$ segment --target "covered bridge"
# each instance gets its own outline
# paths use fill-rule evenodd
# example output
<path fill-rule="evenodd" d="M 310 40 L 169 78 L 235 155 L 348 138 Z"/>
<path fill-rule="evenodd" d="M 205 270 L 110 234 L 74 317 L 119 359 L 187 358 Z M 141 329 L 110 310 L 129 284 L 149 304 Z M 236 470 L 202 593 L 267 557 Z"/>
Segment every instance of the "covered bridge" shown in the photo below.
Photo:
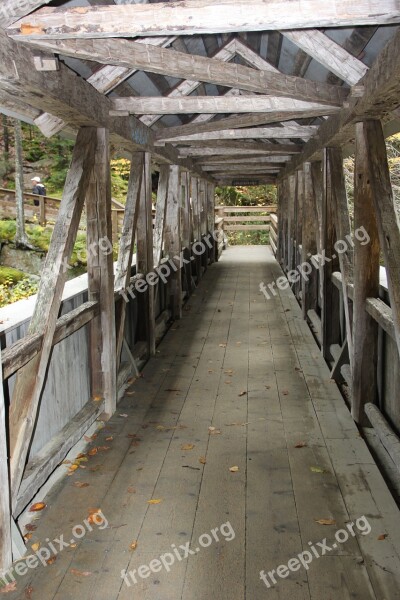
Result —
<path fill-rule="evenodd" d="M 1 312 L 3 393 L 0 400 L 0 560 L 3 588 L 10 598 L 194 600 L 329 599 L 396 600 L 400 592 L 399 448 L 400 236 L 384 138 L 400 131 L 400 0 L 331 0 L 212 0 L 136 3 L 123 0 L 4 0 L 0 7 L 0 112 L 37 125 L 47 137 L 62 132 L 77 139 L 37 298 Z M 215 187 L 241 183 L 278 185 L 278 212 L 269 247 L 225 247 L 215 217 Z M 117 261 L 113 264 L 110 154 L 130 158 L 131 172 Z M 87 216 L 88 275 L 66 283 L 69 260 L 83 209 Z M 355 154 L 354 194 L 348 207 L 342 158 Z M 152 225 L 152 174 L 159 173 L 154 229 Z"/>

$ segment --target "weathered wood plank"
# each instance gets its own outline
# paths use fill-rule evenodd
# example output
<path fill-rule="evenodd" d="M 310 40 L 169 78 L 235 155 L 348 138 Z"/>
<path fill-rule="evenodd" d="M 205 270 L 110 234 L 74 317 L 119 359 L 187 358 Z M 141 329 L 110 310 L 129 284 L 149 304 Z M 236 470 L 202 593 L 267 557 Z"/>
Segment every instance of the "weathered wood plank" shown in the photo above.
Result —
<path fill-rule="evenodd" d="M 166 3 L 158 3 L 157 8 L 144 4 L 102 7 L 85 7 L 78 11 L 73 8 L 60 11 L 53 9 L 41 9 L 31 16 L 20 20 L 9 29 L 12 33 L 20 35 L 21 39 L 66 38 L 81 37 L 85 38 L 112 37 L 128 37 L 150 35 L 191 35 L 195 34 L 292 29 L 297 29 L 395 23 L 399 23 L 399 10 L 396 0 L 386 0 L 382 2 L 362 0 L 356 4 L 350 4 L 344 0 L 335 0 L 328 4 L 322 6 L 315 0 L 306 0 L 294 3 L 288 0 L 281 2 L 277 0 L 266 3 L 261 0 L 254 1 L 250 15 L 247 0 L 219 0 L 217 4 L 211 0 L 203 0 L 200 4 L 194 0 L 181 1 L 178 6 L 170 6 Z"/>
<path fill-rule="evenodd" d="M 395 341 L 395 331 L 393 317 L 393 312 L 391 308 L 381 300 L 378 298 L 367 298 L 366 303 L 366 309 L 368 313 L 389 336 Z"/>
<path fill-rule="evenodd" d="M 397 468 L 400 472 L 400 440 L 391 427 L 376 405 L 369 403 L 365 404 L 365 412 L 378 436 Z"/>
<path fill-rule="evenodd" d="M 154 257 L 153 262 L 154 266 L 159 266 L 162 256 L 164 237 L 165 218 L 166 216 L 168 191 L 169 173 L 169 167 L 166 165 L 160 165 L 159 178 L 157 194 L 156 211 L 154 231 L 154 251 L 153 255 Z"/>
<path fill-rule="evenodd" d="M 86 198 L 87 228 L 87 244 L 88 298 L 93 301 L 97 301 L 99 306 L 99 314 L 89 324 L 90 361 L 89 365 L 92 397 L 104 398 L 105 411 L 109 418 L 115 412 L 117 399 L 116 380 L 116 343 L 115 320 L 114 285 L 113 261 L 111 240 L 112 236 L 111 225 L 111 180 L 108 130 L 98 128 L 95 161 Z"/>
<path fill-rule="evenodd" d="M 301 261 L 304 263 L 309 261 L 309 257 L 315 254 L 317 250 L 317 243 L 315 221 L 315 194 L 314 190 L 310 163 L 305 163 L 303 170 L 304 178 L 304 200 L 302 230 L 302 240 Z M 317 281 L 315 268 L 311 273 L 302 279 L 301 285 L 302 295 L 302 306 L 303 318 L 306 319 L 309 310 L 316 310 L 318 305 L 317 292 Z"/>
<path fill-rule="evenodd" d="M 0 385 L 0 480 L 2 492 L 0 499 L 0 579 L 1 577 L 1 571 L 8 569 L 12 562 L 11 525 L 10 502 L 9 467 L 7 440 L 7 430 L 6 419 L 5 402 L 3 390 L 3 386 Z M 0 375 L 2 372 L 1 361 L 1 350 L 0 353 Z M 0 377 L 0 382 L 3 380 Z"/>
<path fill-rule="evenodd" d="M 316 29 L 313 30 L 302 30 L 282 31 L 283 35 L 341 79 L 350 85 L 354 85 L 368 72 L 368 67 L 358 59 L 352 55 L 322 32 Z"/>
<path fill-rule="evenodd" d="M 342 87 L 321 83 L 317 83 L 297 77 L 285 75 L 269 71 L 260 71 L 256 69 L 201 56 L 184 54 L 173 50 L 120 39 L 96 39 L 88 40 L 80 39 L 45 40 L 31 40 L 32 45 L 68 56 L 109 64 L 111 56 L 113 65 L 129 68 L 134 68 L 150 72 L 184 79 L 200 81 L 256 92 L 265 93 L 266 88 L 271 95 L 326 104 L 330 106 L 341 106 L 349 93 Z"/>
<path fill-rule="evenodd" d="M 317 127 L 313 126 L 291 125 L 281 126 L 283 127 L 257 128 L 227 129 L 220 131 L 215 131 L 203 133 L 187 135 L 180 135 L 172 137 L 159 137 L 155 145 L 159 144 L 164 140 L 173 143 L 187 141 L 185 142 L 208 140 L 255 139 L 263 138 L 278 139 L 297 138 L 306 139 L 311 137 L 317 133 Z"/>
<path fill-rule="evenodd" d="M 174 319 L 180 319 L 182 316 L 182 290 L 180 256 L 181 250 L 181 206 L 180 183 L 180 171 L 178 166 L 170 166 L 166 217 L 164 239 L 165 254 L 169 259 L 169 263 L 173 271 L 169 280 L 169 289 L 172 315 Z"/>
<path fill-rule="evenodd" d="M 29 334 L 43 333 L 41 352 L 19 371 L 16 380 L 10 410 L 11 484 L 13 503 L 15 501 L 22 477 L 26 458 L 38 412 L 41 395 L 51 351 L 53 338 L 66 275 L 64 264 L 70 257 L 78 228 L 84 200 L 94 162 L 97 140 L 96 131 L 92 128 L 82 128 L 79 133 L 73 154 L 71 166 L 68 173 L 58 216 L 43 270 L 35 308 L 29 327 Z"/>
<path fill-rule="evenodd" d="M 356 124 L 356 152 L 354 202 L 354 216 L 355 228 L 363 227 L 369 237 L 369 244 L 362 243 L 355 238 L 354 257 L 353 327 L 353 361 L 352 394 L 352 414 L 357 423 L 366 424 L 364 409 L 366 403 L 375 402 L 377 392 L 378 328 L 376 323 L 366 310 L 366 301 L 368 297 L 379 297 L 379 279 L 380 247 L 377 220 L 373 195 L 375 191 L 371 184 L 371 167 L 367 145 L 371 142 L 365 131 L 364 123 Z"/>

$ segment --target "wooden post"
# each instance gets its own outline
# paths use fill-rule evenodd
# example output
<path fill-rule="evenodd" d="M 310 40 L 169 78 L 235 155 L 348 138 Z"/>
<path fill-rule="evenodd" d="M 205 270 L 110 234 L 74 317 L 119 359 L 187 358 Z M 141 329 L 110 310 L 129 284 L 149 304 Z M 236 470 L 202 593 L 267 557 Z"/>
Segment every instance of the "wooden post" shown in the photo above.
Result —
<path fill-rule="evenodd" d="M 46 204 L 45 197 L 41 196 L 39 196 L 39 217 L 40 225 L 45 228 L 46 222 Z"/>
<path fill-rule="evenodd" d="M 201 196 L 199 190 L 200 183 L 198 178 L 194 177 L 191 177 L 191 194 L 193 214 L 193 241 L 196 242 L 201 241 Z M 201 255 L 196 254 L 195 258 L 196 274 L 196 283 L 198 283 L 202 276 L 202 266 Z"/>
<path fill-rule="evenodd" d="M 209 254 L 210 264 L 215 262 L 215 255 L 216 251 L 217 243 L 215 239 L 215 185 L 210 183 L 206 183 L 207 195 L 207 208 L 208 234 L 210 235 L 209 240 L 211 246 L 212 243 L 212 247 L 209 250 Z"/>
<path fill-rule="evenodd" d="M 301 287 L 302 291 L 302 304 L 303 318 L 307 319 L 307 314 L 310 309 L 317 310 L 317 273 L 309 258 L 317 252 L 316 231 L 318 225 L 315 221 L 315 205 L 314 190 L 311 169 L 311 163 L 304 163 L 304 202 L 302 218 L 302 242 L 301 263 L 308 262 L 312 267 L 312 272 L 302 279 Z"/>
<path fill-rule="evenodd" d="M 87 261 L 88 283 L 88 300 L 99 302 L 99 313 L 89 324 L 90 373 L 92 398 L 97 397 L 104 398 L 106 415 L 109 419 L 116 410 L 117 395 L 116 372 L 116 344 L 113 261 L 112 245 L 111 200 L 111 183 L 108 130 L 100 128 L 97 131 L 97 147 L 95 161 L 86 198 L 87 226 Z"/>
<path fill-rule="evenodd" d="M 139 204 L 141 187 L 143 172 L 143 164 L 144 156 L 142 152 L 132 153 L 130 173 L 122 231 L 119 246 L 118 258 L 115 275 L 114 286 L 114 291 L 124 291 L 129 285 L 131 274 L 132 259 L 139 209 Z M 116 346 L 117 368 L 118 368 L 124 336 L 125 325 L 127 294 L 125 298 L 121 297 L 116 306 Z"/>
<path fill-rule="evenodd" d="M 316 238 L 318 255 L 322 253 L 322 211 L 324 194 L 323 193 L 323 167 L 322 162 L 318 161 L 311 163 L 311 171 L 313 187 L 314 192 L 313 196 L 315 203 L 314 210 L 317 223 L 316 224 Z M 319 302 L 317 303 L 322 306 L 322 301 L 323 293 L 322 286 L 323 276 L 321 275 L 322 265 L 318 265 L 319 278 L 318 295 Z"/>
<path fill-rule="evenodd" d="M 165 233 L 165 252 L 169 259 L 169 266 L 171 270 L 171 275 L 169 280 L 172 317 L 179 320 L 182 316 L 182 288 L 180 256 L 181 250 L 181 228 L 180 224 L 181 218 L 180 173 L 180 168 L 176 165 L 170 165 L 170 171 L 168 193 L 167 209 Z"/>
<path fill-rule="evenodd" d="M 153 251 L 152 205 L 151 168 L 151 154 L 146 152 L 144 155 L 144 161 L 137 228 L 137 272 L 146 275 L 152 271 L 154 258 Z M 147 284 L 146 290 L 141 293 L 145 303 L 141 303 L 142 309 L 145 313 L 145 322 L 146 340 L 148 344 L 149 352 L 150 356 L 155 355 L 156 342 L 155 337 L 155 302 L 154 285 Z"/>
<path fill-rule="evenodd" d="M 296 268 L 302 261 L 301 257 L 302 233 L 302 220 L 304 197 L 304 174 L 302 168 L 296 172 L 296 188 L 294 213 L 295 217 L 294 232 L 295 230 L 295 247 L 294 249 L 295 265 Z M 297 298 L 299 299 L 302 286 L 302 282 L 300 280 L 294 284 L 294 292 Z"/>
<path fill-rule="evenodd" d="M 199 181 L 199 198 L 200 206 L 201 238 L 204 243 L 204 237 L 207 233 L 207 182 L 201 178 Z M 208 253 L 204 251 L 201 255 L 201 264 L 203 273 L 207 269 L 208 265 Z"/>
<path fill-rule="evenodd" d="M 189 187 L 190 183 L 189 174 L 187 171 L 182 171 L 181 176 L 182 206 L 181 210 L 182 218 L 182 232 L 181 234 L 183 255 L 185 259 L 190 261 L 191 257 L 191 240 L 192 234 L 191 225 L 190 202 L 190 192 Z M 190 262 L 183 265 L 184 281 L 185 289 L 190 296 L 192 290 L 192 277 L 191 272 L 192 268 Z"/>
<path fill-rule="evenodd" d="M 294 219 L 295 211 L 296 179 L 296 174 L 289 176 L 288 189 L 288 225 L 287 248 L 287 270 L 293 270 L 296 265 L 294 251 L 295 227 L 295 217 Z"/>
<path fill-rule="evenodd" d="M 375 211 L 380 243 L 384 258 L 387 276 L 390 301 L 395 329 L 395 337 L 400 357 L 400 225 L 393 199 L 393 193 L 390 178 L 385 141 L 381 121 L 367 121 L 359 125 L 359 135 L 364 137 L 365 143 L 366 158 L 368 162 L 369 180 L 368 184 L 370 188 Z"/>
<path fill-rule="evenodd" d="M 380 254 L 379 237 L 375 209 L 374 196 L 376 192 L 371 177 L 373 177 L 369 144 L 375 149 L 375 134 L 371 137 L 372 131 L 366 124 L 361 122 L 356 125 L 355 184 L 354 191 L 354 222 L 355 226 L 354 249 L 354 276 L 353 313 L 353 361 L 352 384 L 352 415 L 356 422 L 362 425 L 366 423 L 366 417 L 364 411 L 364 404 L 376 401 L 377 383 L 378 324 L 366 311 L 366 301 L 368 297 L 376 298 L 379 294 L 379 272 Z M 363 243 L 357 239 L 357 230 L 362 226 L 370 239 L 370 243 Z M 373 159 L 374 164 L 379 157 L 375 155 Z M 385 165 L 379 164 L 380 170 Z M 381 201 L 380 195 L 376 200 Z"/>
<path fill-rule="evenodd" d="M 329 148 L 328 153 L 329 167 L 332 180 L 332 202 L 335 226 L 337 236 L 335 253 L 339 255 L 339 261 L 342 278 L 342 290 L 346 329 L 346 336 L 350 361 L 350 367 L 352 370 L 353 354 L 352 327 L 352 320 L 353 306 L 348 294 L 348 284 L 353 282 L 353 253 L 350 221 L 347 198 L 343 168 L 343 158 L 341 148 Z"/>
<path fill-rule="evenodd" d="M 169 175 L 169 165 L 161 165 L 160 168 L 157 195 L 156 211 L 154 233 L 154 254 L 153 263 L 156 268 L 159 265 L 162 257 L 163 244 L 164 240 L 164 232 L 167 202 Z"/>
<path fill-rule="evenodd" d="M 111 213 L 112 229 L 112 242 L 115 243 L 118 241 L 118 212 L 116 209 L 112 209 Z"/>
<path fill-rule="evenodd" d="M 70 168 L 68 173 L 58 214 L 42 274 L 34 312 L 31 319 L 28 334 L 43 334 L 42 350 L 17 373 L 10 409 L 10 438 L 11 460 L 10 471 L 13 509 L 14 508 L 28 453 L 37 417 L 40 400 L 52 347 L 53 338 L 64 286 L 68 264 L 76 237 L 89 180 L 93 168 L 97 141 L 97 132 L 95 128 L 81 128 L 77 137 Z"/>
<path fill-rule="evenodd" d="M 338 259 L 334 247 L 336 236 L 334 221 L 332 195 L 332 180 L 328 158 L 327 149 L 324 149 L 324 172 L 323 179 L 324 183 L 322 211 L 321 254 L 323 254 L 320 274 L 322 282 L 321 333 L 322 333 L 321 348 L 325 360 L 329 361 L 333 360 L 330 350 L 331 345 L 340 343 L 340 308 L 337 296 L 337 291 L 332 281 L 332 273 L 339 269 Z"/>
<path fill-rule="evenodd" d="M 11 522 L 10 500 L 8 459 L 5 402 L 3 391 L 3 386 L 1 383 L 0 390 L 0 483 L 1 487 L 0 502 L 0 578 L 1 576 L 1 571 L 9 568 L 12 562 Z M 0 381 L 2 382 L 1 352 L 0 350 Z"/>

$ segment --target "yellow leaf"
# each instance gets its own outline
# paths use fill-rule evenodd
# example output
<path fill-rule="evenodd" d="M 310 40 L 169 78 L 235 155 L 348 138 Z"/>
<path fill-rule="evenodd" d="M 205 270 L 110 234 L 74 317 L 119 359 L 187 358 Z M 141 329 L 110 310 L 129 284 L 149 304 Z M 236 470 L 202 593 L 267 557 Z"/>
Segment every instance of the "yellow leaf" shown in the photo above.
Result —
<path fill-rule="evenodd" d="M 99 402 L 99 401 L 103 400 L 103 397 L 99 395 L 95 395 L 97 396 L 94 396 L 92 400 L 95 402 Z"/>
<path fill-rule="evenodd" d="M 130 545 L 130 549 L 134 551 L 135 550 L 136 550 L 138 543 L 137 541 L 133 541 Z"/>
<path fill-rule="evenodd" d="M 43 502 L 39 502 L 32 505 L 29 510 L 31 512 L 38 512 L 43 510 L 46 506 L 47 505 Z"/>
<path fill-rule="evenodd" d="M 229 471 L 232 472 L 237 472 L 239 471 L 239 467 L 237 466 L 233 466 L 229 468 Z"/>
<path fill-rule="evenodd" d="M 217 427 L 209 427 L 209 435 L 214 435 L 221 434 L 221 430 L 216 428 Z"/>
<path fill-rule="evenodd" d="M 147 500 L 148 504 L 149 504 L 153 505 L 158 504 L 162 502 L 162 499 L 152 499 L 148 501 Z"/>
<path fill-rule="evenodd" d="M 323 468 L 319 467 L 312 466 L 314 467 L 310 467 L 310 470 L 315 473 L 324 473 L 326 472 Z"/>
<path fill-rule="evenodd" d="M 206 462 L 206 457 L 202 456 L 199 459 L 199 463 L 202 464 L 206 464 L 207 460 Z"/>
<path fill-rule="evenodd" d="M 337 522 L 333 519 L 315 519 L 315 522 L 321 525 L 327 525 L 325 526 L 331 525 L 335 525 L 336 523 Z"/>
<path fill-rule="evenodd" d="M 39 549 L 40 545 L 40 544 L 41 543 L 37 542 L 33 544 L 32 543 L 31 547 L 34 552 L 35 552 Z"/>
<path fill-rule="evenodd" d="M 181 446 L 181 450 L 185 451 L 187 450 L 191 450 L 196 446 L 193 444 L 187 443 L 189 444 L 184 444 Z"/>

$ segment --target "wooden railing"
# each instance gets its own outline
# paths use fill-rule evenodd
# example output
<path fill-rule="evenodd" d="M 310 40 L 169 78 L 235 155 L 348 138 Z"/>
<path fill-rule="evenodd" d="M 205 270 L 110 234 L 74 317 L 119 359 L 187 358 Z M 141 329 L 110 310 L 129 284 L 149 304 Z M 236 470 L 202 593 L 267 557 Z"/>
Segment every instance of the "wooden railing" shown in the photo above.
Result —
<path fill-rule="evenodd" d="M 275 214 L 277 207 L 276 205 L 264 206 L 220 206 L 215 206 L 215 223 L 218 234 L 218 252 L 221 253 L 225 243 L 225 232 L 246 231 L 269 231 L 272 236 L 272 241 L 271 245 L 275 255 L 277 244 L 277 218 Z"/>

